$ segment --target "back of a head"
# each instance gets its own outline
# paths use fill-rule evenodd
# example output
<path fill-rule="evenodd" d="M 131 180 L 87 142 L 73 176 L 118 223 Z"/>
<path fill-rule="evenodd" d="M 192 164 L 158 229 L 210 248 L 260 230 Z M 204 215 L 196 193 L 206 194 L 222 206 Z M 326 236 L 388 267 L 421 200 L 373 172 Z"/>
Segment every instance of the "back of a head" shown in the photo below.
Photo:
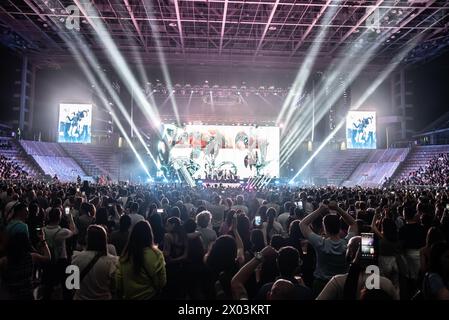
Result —
<path fill-rule="evenodd" d="M 284 203 L 284 212 L 290 212 L 291 208 L 294 207 L 292 202 L 290 201 L 288 201 Z"/>
<path fill-rule="evenodd" d="M 49 213 L 48 215 L 49 219 L 49 223 L 51 224 L 55 223 L 59 223 L 61 219 L 61 212 L 59 208 L 52 208 Z"/>
<path fill-rule="evenodd" d="M 289 229 L 289 238 L 293 241 L 298 242 L 298 246 L 299 245 L 299 241 L 303 238 L 304 238 L 301 231 L 299 226 L 300 222 L 300 220 L 293 220 L 295 221 L 291 222 Z"/>
<path fill-rule="evenodd" d="M 413 220 L 415 218 L 416 214 L 416 212 L 414 208 L 410 205 L 405 205 L 403 209 L 403 214 L 405 219 L 408 220 Z"/>
<path fill-rule="evenodd" d="M 176 206 L 172 208 L 170 212 L 170 217 L 176 217 L 180 218 L 181 216 L 181 211 L 179 207 Z"/>
<path fill-rule="evenodd" d="M 207 228 L 209 224 L 211 219 L 211 215 L 209 211 L 203 211 L 196 215 L 196 221 L 199 227 L 202 228 Z"/>
<path fill-rule="evenodd" d="M 169 200 L 165 197 L 161 199 L 161 205 L 164 206 L 168 206 L 169 204 Z"/>
<path fill-rule="evenodd" d="M 80 215 L 87 214 L 85 215 L 90 215 L 90 204 L 86 202 L 82 202 L 84 203 L 81 203 L 80 208 Z"/>
<path fill-rule="evenodd" d="M 280 250 L 285 244 L 285 239 L 280 235 L 278 234 L 276 234 L 272 236 L 270 240 L 270 245 L 276 250 Z"/>
<path fill-rule="evenodd" d="M 360 201 L 359 206 L 360 210 L 366 211 L 365 210 L 367 209 L 367 205 L 365 201 Z"/>
<path fill-rule="evenodd" d="M 107 225 L 108 223 L 108 215 L 107 208 L 103 207 L 99 209 L 98 210 L 96 213 L 95 220 L 95 224 L 100 225 Z"/>
<path fill-rule="evenodd" d="M 263 206 L 260 206 L 257 212 L 257 215 L 260 215 L 262 219 L 262 221 L 266 221 L 267 212 L 268 208 L 266 205 L 261 205 Z"/>
<path fill-rule="evenodd" d="M 139 221 L 133 226 L 128 242 L 126 252 L 131 256 L 137 254 L 145 248 L 154 246 L 153 239 L 153 233 L 150 224 L 146 221 Z"/>
<path fill-rule="evenodd" d="M 222 235 L 213 243 L 206 262 L 212 270 L 218 273 L 224 270 L 228 270 L 235 265 L 235 260 L 237 256 L 237 246 L 236 242 L 234 238 L 228 235 Z"/>
<path fill-rule="evenodd" d="M 57 198 L 53 199 L 52 203 L 52 207 L 60 207 L 62 206 L 62 202 L 61 198 Z"/>
<path fill-rule="evenodd" d="M 131 218 L 129 217 L 130 216 L 125 214 L 120 217 L 119 225 L 120 223 L 120 230 L 121 232 L 125 232 L 128 231 L 131 225 Z"/>
<path fill-rule="evenodd" d="M 292 282 L 284 279 L 279 279 L 273 284 L 271 289 L 267 297 L 268 300 L 295 300 L 296 298 L 296 294 L 295 287 Z"/>
<path fill-rule="evenodd" d="M 269 222 L 273 222 L 276 216 L 276 209 L 272 207 L 271 207 L 267 210 L 266 215 L 267 213 L 267 219 Z"/>
<path fill-rule="evenodd" d="M 242 238 L 249 238 L 250 234 L 250 224 L 251 224 L 248 217 L 244 214 L 242 213 L 237 215 L 237 229 L 239 233 Z"/>
<path fill-rule="evenodd" d="M 284 277 L 292 277 L 299 266 L 300 262 L 300 258 L 298 250 L 291 246 L 287 246 L 280 249 L 278 253 L 277 261 L 280 274 Z"/>
<path fill-rule="evenodd" d="M 325 229 L 326 232 L 330 235 L 338 235 L 340 231 L 340 223 L 339 216 L 331 214 L 327 214 L 323 219 L 323 225 Z"/>
<path fill-rule="evenodd" d="M 31 216 L 32 215 L 34 216 L 38 214 L 39 212 L 39 205 L 36 203 L 31 203 L 28 208 Z"/>
<path fill-rule="evenodd" d="M 137 213 L 139 210 L 139 204 L 136 202 L 131 202 L 129 205 L 130 212 L 133 213 Z"/>
<path fill-rule="evenodd" d="M 193 233 L 195 232 L 197 227 L 197 224 L 191 217 L 184 222 L 183 227 L 186 233 Z"/>
<path fill-rule="evenodd" d="M 262 250 L 265 246 L 264 234 L 263 234 L 262 230 L 258 229 L 254 229 L 251 231 L 250 238 L 250 239 L 252 246 L 253 251 L 257 252 Z"/>
<path fill-rule="evenodd" d="M 25 210 L 27 209 L 27 207 L 25 203 L 21 202 L 17 202 L 13 207 L 13 213 L 12 217 L 16 217 Z"/>
<path fill-rule="evenodd" d="M 238 195 L 236 199 L 237 206 L 238 205 L 243 205 L 243 203 L 244 199 L 242 195 Z"/>
<path fill-rule="evenodd" d="M 102 226 L 98 225 L 90 225 L 87 230 L 87 250 L 91 251 L 95 251 L 102 254 L 102 255 L 106 255 L 107 253 L 107 235 L 106 231 Z"/>
<path fill-rule="evenodd" d="M 417 212 L 422 213 L 429 213 L 430 209 L 429 204 L 424 202 L 420 202 L 418 203 L 416 208 Z"/>

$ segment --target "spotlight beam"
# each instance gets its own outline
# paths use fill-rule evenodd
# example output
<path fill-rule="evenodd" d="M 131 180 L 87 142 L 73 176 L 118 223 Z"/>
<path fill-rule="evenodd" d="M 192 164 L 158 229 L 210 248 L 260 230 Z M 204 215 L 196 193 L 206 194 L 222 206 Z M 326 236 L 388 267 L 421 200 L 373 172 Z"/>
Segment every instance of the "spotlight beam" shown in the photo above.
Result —
<path fill-rule="evenodd" d="M 98 90 L 98 95 L 103 103 L 109 111 L 113 120 L 116 124 L 130 147 L 139 163 L 144 170 L 148 177 L 151 178 L 151 175 L 146 165 L 138 152 L 134 146 L 132 142 L 121 123 L 119 119 L 109 104 L 107 99 L 101 90 Z M 98 83 L 94 76 L 87 66 L 89 64 L 85 60 L 79 53 L 75 47 L 69 41 L 67 44 L 70 50 L 78 53 L 77 58 L 79 65 L 84 73 L 91 83 L 95 84 L 95 88 L 99 88 Z"/>
<path fill-rule="evenodd" d="M 138 90 L 140 87 L 122 55 L 119 51 L 113 40 L 101 21 L 96 22 L 91 19 L 88 11 L 94 11 L 95 9 L 90 4 L 86 4 L 86 8 L 81 4 L 80 0 L 74 0 L 74 2 L 90 24 L 96 32 L 98 40 L 105 46 L 107 55 L 110 61 L 122 78 L 123 81 L 130 92 L 134 91 L 136 94 L 136 100 L 139 107 L 145 115 L 147 115 L 149 119 L 152 123 L 160 122 L 154 107 L 147 101 L 141 90 Z"/>
<path fill-rule="evenodd" d="M 228 2 L 228 0 L 225 0 L 224 5 L 222 22 L 220 34 L 219 54 L 221 56 L 222 51 L 223 47 L 223 43 L 225 30 L 227 14 Z"/>
<path fill-rule="evenodd" d="M 65 41 L 78 63 L 87 77 L 94 83 L 96 88 L 99 88 L 98 83 L 93 74 L 87 67 L 87 63 L 81 52 L 65 34 L 61 34 L 61 38 Z M 133 126 L 133 122 L 115 91 L 110 84 L 103 73 L 97 71 L 97 74 L 118 107 L 129 123 Z M 109 104 L 102 91 L 99 91 L 99 96 L 102 100 L 103 103 L 110 112 L 129 145 L 140 163 L 142 162 L 140 156 L 125 131 L 122 125 Z M 82 42 L 77 33 L 73 32 L 71 33 L 74 35 L 75 41 L 81 49 L 87 59 L 93 70 L 96 70 L 95 66 L 97 66 L 98 62 L 88 47 Z M 139 132 L 137 130 L 136 132 L 140 141 L 150 157 L 157 167 L 159 167 L 150 151 L 147 147 Z M 144 164 L 143 168 L 147 172 L 149 171 Z M 57 23 L 59 29 L 61 28 Z"/>
<path fill-rule="evenodd" d="M 365 51 L 362 57 L 355 67 L 351 68 L 353 65 L 353 60 L 352 55 L 357 53 L 363 49 L 353 47 L 349 50 L 350 54 L 346 57 L 332 73 L 330 77 L 325 82 L 316 99 L 316 105 L 320 106 L 313 116 L 313 109 L 308 107 L 304 113 L 305 120 L 304 124 L 312 121 L 312 117 L 314 117 L 316 122 L 320 121 L 328 111 L 331 106 L 335 103 L 344 91 L 346 89 L 340 87 L 329 97 L 326 96 L 326 87 L 330 87 L 335 85 L 339 75 L 346 70 L 350 69 L 351 70 L 348 76 L 347 83 L 350 84 L 359 74 L 372 57 L 378 46 L 379 45 L 375 44 Z M 298 123 L 295 129 L 289 132 L 284 141 L 288 141 L 286 146 L 285 144 L 281 151 L 281 163 L 285 163 L 295 151 L 297 147 L 303 142 L 309 132 L 308 126 L 301 123 Z M 303 135 L 299 135 L 302 131 Z"/>
<path fill-rule="evenodd" d="M 300 129 L 301 124 L 300 123 L 294 132 L 289 135 L 289 139 L 284 139 L 287 141 L 287 145 L 282 145 L 281 155 L 281 159 L 283 159 L 282 164 L 284 164 L 295 151 L 300 144 L 305 140 L 305 136 L 298 138 L 298 131 L 302 129 Z M 384 42 L 391 34 L 395 32 L 394 30 L 386 33 L 382 35 L 380 39 L 377 39 L 377 42 L 371 47 L 369 52 L 365 51 L 363 56 L 367 56 L 372 49 L 376 49 L 380 46 L 379 44 Z M 408 43 L 415 41 L 413 39 L 417 38 L 421 39 L 426 30 L 423 30 L 413 38 Z M 325 111 L 321 110 L 318 114 L 317 120 L 320 121 L 327 111 L 327 108 Z M 322 89 L 319 95 L 319 99 L 323 98 Z M 342 95 L 343 89 L 340 89 L 338 95 Z M 439 22 L 437 21 L 430 26 L 432 27 Z M 332 104 L 336 101 L 334 97 Z M 320 105 L 320 101 L 316 104 Z M 307 113 L 311 113 L 309 109 Z M 347 82 L 349 83 L 353 81 L 352 80 Z M 368 31 L 366 31 L 362 34 L 364 34 Z M 387 13 L 385 11 L 384 15 Z M 307 121 L 310 119 L 308 117 Z"/>
<path fill-rule="evenodd" d="M 413 48 L 416 44 L 419 38 L 420 37 L 416 37 L 413 41 L 396 56 L 392 60 L 390 64 L 381 72 L 371 85 L 366 91 L 359 99 L 352 110 L 357 110 L 375 91 L 385 80 L 397 67 L 400 63 Z M 343 126 L 345 123 L 345 119 L 343 119 L 322 143 L 318 148 L 304 164 L 298 171 L 290 181 L 289 183 L 293 183 L 294 181 L 314 159 L 325 146 Z"/>
<path fill-rule="evenodd" d="M 157 50 L 157 54 L 160 65 L 162 69 L 164 79 L 166 83 L 168 90 L 171 91 L 173 90 L 173 86 L 165 57 L 160 40 L 159 33 L 153 22 L 148 21 L 152 32 L 154 36 L 153 38 L 156 44 Z M 170 99 L 172 106 L 178 125 L 182 124 L 181 123 L 177 104 L 174 94 Z M 155 19 L 152 13 L 153 9 L 152 5 L 144 1 L 143 3 L 143 7 L 147 16 L 151 20 Z M 182 27 L 179 20 L 178 27 L 182 43 L 182 50 L 184 50 L 183 38 L 182 31 Z"/>
<path fill-rule="evenodd" d="M 300 128 L 305 126 L 312 121 L 316 123 L 322 119 L 335 101 L 337 101 L 340 95 L 343 94 L 345 88 L 339 87 L 337 91 L 329 98 L 326 97 L 326 88 L 332 86 L 338 80 L 338 76 L 346 70 L 351 70 L 350 75 L 350 79 L 346 82 L 349 84 L 356 78 L 361 71 L 363 67 L 367 64 L 374 54 L 374 53 L 384 40 L 389 37 L 390 33 L 388 32 L 381 36 L 369 49 L 362 52 L 362 48 L 358 48 L 354 46 L 347 45 L 347 56 L 344 58 L 326 81 L 319 92 L 317 97 L 312 97 L 317 101 L 311 101 L 316 105 L 321 106 L 315 114 L 314 109 L 316 108 L 307 108 L 304 114 L 305 119 L 304 124 L 299 122 L 293 131 L 289 131 L 288 135 L 283 140 L 288 142 L 282 146 L 281 153 L 281 163 L 285 163 L 307 136 L 307 133 L 300 135 L 298 133 L 307 131 Z M 357 63 L 356 68 L 353 68 L 354 63 L 353 58 L 354 55 L 359 55 L 362 54 L 362 59 Z M 363 40 L 370 31 L 366 29 L 356 40 Z"/>
<path fill-rule="evenodd" d="M 309 50 L 303 64 L 298 72 L 293 84 L 281 108 L 281 110 L 277 118 L 276 123 L 282 122 L 283 117 L 286 111 L 290 108 L 294 107 L 301 96 L 306 82 L 311 72 L 317 56 L 326 35 L 328 31 L 328 27 L 321 27 L 319 32 L 315 40 Z M 326 25 L 332 18 L 338 7 L 333 7 L 327 11 L 323 19 Z M 286 128 L 288 127 L 289 118 L 283 121 Z M 341 0 L 338 0 L 339 4 Z"/>

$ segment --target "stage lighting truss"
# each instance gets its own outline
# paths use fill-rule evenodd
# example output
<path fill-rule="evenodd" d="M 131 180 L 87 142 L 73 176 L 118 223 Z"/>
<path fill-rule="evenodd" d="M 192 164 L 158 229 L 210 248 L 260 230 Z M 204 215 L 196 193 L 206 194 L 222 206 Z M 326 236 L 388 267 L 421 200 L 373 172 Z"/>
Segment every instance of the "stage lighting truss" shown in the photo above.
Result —
<path fill-rule="evenodd" d="M 176 84 L 173 86 L 171 91 L 167 89 L 167 87 L 159 82 L 154 83 L 147 83 L 144 87 L 143 91 L 148 97 L 151 95 L 163 95 L 188 96 L 203 97 L 204 103 L 211 103 L 211 99 L 215 105 L 240 104 L 244 101 L 243 97 L 254 96 L 254 95 L 263 97 L 272 96 L 285 97 L 291 88 L 281 88 L 273 86 L 265 87 L 266 86 L 254 87 L 249 87 L 245 85 L 239 86 L 222 86 L 216 85 L 210 86 L 207 81 L 203 85 L 198 85 L 184 84 L 186 85 Z"/>

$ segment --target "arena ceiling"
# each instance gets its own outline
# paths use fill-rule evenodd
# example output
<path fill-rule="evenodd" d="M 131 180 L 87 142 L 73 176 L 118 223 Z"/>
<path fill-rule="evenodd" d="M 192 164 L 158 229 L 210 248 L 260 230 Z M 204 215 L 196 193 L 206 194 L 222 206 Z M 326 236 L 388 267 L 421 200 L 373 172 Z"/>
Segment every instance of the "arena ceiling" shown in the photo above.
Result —
<path fill-rule="evenodd" d="M 144 63 L 159 63 L 157 52 L 162 48 L 167 64 L 179 64 L 248 65 L 290 67 L 301 63 L 320 31 L 327 26 L 327 32 L 317 53 L 317 62 L 324 64 L 345 54 L 346 45 L 358 45 L 358 37 L 361 32 L 371 32 L 368 42 L 383 41 L 376 54 L 375 60 L 379 63 L 397 53 L 409 40 L 417 35 L 422 35 L 419 46 L 411 52 L 407 61 L 412 62 L 433 57 L 449 47 L 449 1 L 441 0 L 243 0 L 99 0 L 92 1 L 77 0 L 1 0 L 0 5 L 0 39 L 2 43 L 20 52 L 26 52 L 36 62 L 51 65 L 74 61 L 62 36 L 68 15 L 66 7 L 75 4 L 80 10 L 80 32 L 91 50 L 100 58 L 104 53 L 104 49 L 96 38 L 96 33 L 91 24 L 99 20 L 103 23 L 120 51 L 130 58 L 138 52 Z M 94 4 L 96 15 L 85 10 L 86 3 Z M 376 14 L 379 18 L 379 24 L 375 23 Z"/>

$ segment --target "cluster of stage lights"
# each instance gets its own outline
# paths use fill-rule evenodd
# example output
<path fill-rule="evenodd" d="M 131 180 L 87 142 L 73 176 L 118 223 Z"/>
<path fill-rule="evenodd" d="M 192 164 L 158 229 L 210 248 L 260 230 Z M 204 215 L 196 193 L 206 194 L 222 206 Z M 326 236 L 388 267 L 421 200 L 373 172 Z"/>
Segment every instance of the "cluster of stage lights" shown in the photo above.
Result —
<path fill-rule="evenodd" d="M 280 88 L 273 85 L 269 86 L 261 86 L 257 87 L 251 86 L 246 86 L 245 82 L 241 85 L 227 86 L 214 85 L 210 86 L 207 80 L 201 85 L 195 85 L 187 84 L 183 85 L 179 84 L 175 84 L 171 89 L 167 86 L 162 84 L 160 81 L 156 80 L 156 83 L 147 82 L 144 91 L 148 94 L 154 95 L 158 94 L 163 95 L 174 94 L 172 95 L 187 96 L 191 95 L 200 96 L 206 96 L 212 94 L 217 97 L 238 96 L 248 96 L 252 95 L 268 97 L 269 96 L 278 96 L 283 97 L 287 95 L 292 88 Z"/>

